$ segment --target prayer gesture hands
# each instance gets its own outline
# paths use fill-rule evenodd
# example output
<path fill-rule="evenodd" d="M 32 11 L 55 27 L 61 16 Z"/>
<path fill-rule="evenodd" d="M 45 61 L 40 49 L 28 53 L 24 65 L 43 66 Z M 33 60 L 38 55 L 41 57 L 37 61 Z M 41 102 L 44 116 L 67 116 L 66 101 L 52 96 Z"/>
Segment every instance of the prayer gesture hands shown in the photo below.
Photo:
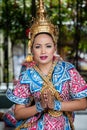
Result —
<path fill-rule="evenodd" d="M 38 102 L 36 103 L 36 107 L 38 112 L 41 112 L 45 110 L 50 109 L 58 111 L 62 110 L 61 109 L 61 102 L 59 100 L 55 99 L 54 95 L 52 94 L 51 90 L 47 89 L 45 89 L 41 95 L 41 97 L 40 102 Z"/>
<path fill-rule="evenodd" d="M 43 93 L 41 95 L 41 104 L 44 109 L 53 109 L 54 107 L 54 100 L 55 98 L 52 93 L 49 89 L 45 89 Z"/>

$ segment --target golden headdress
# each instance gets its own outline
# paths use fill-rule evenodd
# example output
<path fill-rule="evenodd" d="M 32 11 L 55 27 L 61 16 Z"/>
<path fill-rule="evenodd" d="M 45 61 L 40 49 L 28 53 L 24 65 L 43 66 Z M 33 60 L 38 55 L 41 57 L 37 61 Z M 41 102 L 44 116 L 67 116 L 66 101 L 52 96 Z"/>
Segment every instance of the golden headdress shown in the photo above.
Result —
<path fill-rule="evenodd" d="M 28 51 L 30 58 L 28 56 L 26 60 L 28 60 L 26 61 L 32 60 L 30 53 L 31 55 L 31 47 L 35 36 L 40 33 L 47 33 L 51 35 L 53 39 L 54 43 L 57 43 L 58 35 L 58 28 L 56 27 L 49 21 L 47 16 L 46 13 L 44 6 L 44 4 L 43 0 L 38 0 L 37 12 L 36 13 L 36 18 L 33 23 L 33 24 L 30 29 L 29 40 L 28 47 Z"/>

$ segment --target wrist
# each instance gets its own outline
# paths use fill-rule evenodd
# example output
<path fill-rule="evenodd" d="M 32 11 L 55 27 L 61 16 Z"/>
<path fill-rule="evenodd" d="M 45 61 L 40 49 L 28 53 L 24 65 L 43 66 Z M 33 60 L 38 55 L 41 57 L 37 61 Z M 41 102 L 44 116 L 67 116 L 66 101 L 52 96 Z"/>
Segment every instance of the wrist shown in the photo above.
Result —
<path fill-rule="evenodd" d="M 40 112 L 44 111 L 44 108 L 42 107 L 40 102 L 38 102 L 40 101 L 36 102 L 35 106 L 36 104 L 36 109 L 39 113 Z"/>
<path fill-rule="evenodd" d="M 54 100 L 54 110 L 59 111 L 61 110 L 61 102 L 57 100 Z"/>

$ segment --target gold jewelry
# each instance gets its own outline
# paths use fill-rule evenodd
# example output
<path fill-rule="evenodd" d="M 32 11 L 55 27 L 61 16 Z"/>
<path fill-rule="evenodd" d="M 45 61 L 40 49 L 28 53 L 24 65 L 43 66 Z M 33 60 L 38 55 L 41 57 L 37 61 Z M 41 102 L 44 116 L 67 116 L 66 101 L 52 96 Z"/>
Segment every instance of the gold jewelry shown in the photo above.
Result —
<path fill-rule="evenodd" d="M 28 47 L 28 56 L 26 58 L 26 62 L 30 62 L 33 61 L 33 57 L 31 51 L 31 42 L 29 38 Z"/>
<path fill-rule="evenodd" d="M 32 44 L 35 36 L 36 35 L 40 33 L 47 33 L 51 35 L 54 41 L 54 43 L 57 43 L 58 35 L 58 28 L 51 23 L 52 22 L 48 20 L 46 12 L 44 7 L 44 3 L 43 0 L 38 0 L 38 4 L 39 2 L 38 6 L 36 14 L 37 12 L 37 16 L 32 26 L 31 27 L 30 32 Z"/>

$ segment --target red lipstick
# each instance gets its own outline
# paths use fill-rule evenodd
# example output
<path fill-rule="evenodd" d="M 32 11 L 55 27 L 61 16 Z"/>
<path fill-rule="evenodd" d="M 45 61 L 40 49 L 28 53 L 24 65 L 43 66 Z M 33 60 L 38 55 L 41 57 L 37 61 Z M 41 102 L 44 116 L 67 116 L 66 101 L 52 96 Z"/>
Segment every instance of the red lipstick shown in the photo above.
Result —
<path fill-rule="evenodd" d="M 47 58 L 47 56 L 40 56 L 41 61 L 42 60 L 46 60 Z"/>

